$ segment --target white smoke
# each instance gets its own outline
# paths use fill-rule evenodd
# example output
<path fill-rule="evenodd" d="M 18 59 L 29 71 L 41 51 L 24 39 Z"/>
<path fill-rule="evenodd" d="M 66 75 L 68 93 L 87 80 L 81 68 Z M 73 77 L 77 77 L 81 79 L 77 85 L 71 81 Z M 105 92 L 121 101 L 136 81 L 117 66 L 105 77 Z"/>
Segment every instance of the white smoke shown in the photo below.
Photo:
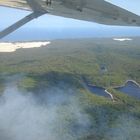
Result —
<path fill-rule="evenodd" d="M 90 126 L 90 120 L 88 115 L 84 112 L 82 108 L 79 104 L 79 100 L 75 91 L 71 89 L 63 90 L 58 87 L 46 90 L 45 92 L 36 94 L 23 91 L 21 92 L 17 87 L 16 82 L 12 82 L 10 81 L 7 85 L 5 90 L 1 97 L 0 104 L 0 140 L 76 140 L 82 136 L 86 135 Z"/>
<path fill-rule="evenodd" d="M 114 128 L 108 132 L 109 134 L 109 139 L 114 140 L 139 140 L 140 138 L 140 122 L 138 118 L 137 119 L 132 116 L 128 115 L 124 114 L 126 115 L 123 115 L 119 116 L 116 120 L 116 126 L 112 127 Z"/>
<path fill-rule="evenodd" d="M 108 111 L 109 108 L 106 109 L 106 107 L 93 105 L 91 106 L 87 104 L 84 107 L 81 103 L 81 94 L 76 91 L 76 90 L 68 88 L 59 88 L 63 86 L 58 87 L 54 87 L 47 89 L 42 92 L 38 93 L 34 93 L 25 91 L 22 91 L 18 88 L 17 83 L 20 80 L 21 76 L 14 76 L 7 79 L 7 83 L 4 92 L 0 97 L 0 140 L 80 140 L 94 139 L 115 140 L 139 140 L 140 136 L 140 122 L 139 118 L 134 116 L 130 113 L 121 115 L 121 113 L 117 116 L 114 118 L 112 118 L 112 123 L 110 124 L 111 117 L 112 117 Z"/>

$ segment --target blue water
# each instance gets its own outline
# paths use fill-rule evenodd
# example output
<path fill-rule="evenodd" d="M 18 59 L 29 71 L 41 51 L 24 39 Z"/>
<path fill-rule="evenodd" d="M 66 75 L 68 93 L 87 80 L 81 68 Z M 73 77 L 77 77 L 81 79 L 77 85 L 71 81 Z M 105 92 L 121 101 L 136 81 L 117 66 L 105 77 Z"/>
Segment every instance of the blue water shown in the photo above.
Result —
<path fill-rule="evenodd" d="M 39 18 L 32 21 L 28 23 L 13 33 L 2 39 L 0 41 L 24 41 L 43 40 L 59 39 L 72 38 L 82 38 L 101 37 L 124 36 L 140 36 L 140 28 L 134 27 L 126 27 L 108 26 L 95 23 L 88 22 L 76 20 L 69 19 L 56 16 L 46 15 L 44 15 Z M 29 11 L 25 11 L 17 9 L 10 8 L 4 7 L 0 7 L 0 19 L 2 19 L 0 23 L 0 30 L 2 30 L 30 13 Z"/>
<path fill-rule="evenodd" d="M 99 96 L 107 97 L 110 98 L 110 96 L 105 92 L 105 88 L 95 86 L 87 85 L 89 90 L 93 93 Z"/>
<path fill-rule="evenodd" d="M 123 93 L 136 98 L 140 99 L 140 87 L 139 87 L 134 83 L 130 81 L 126 83 L 125 86 L 117 88 L 114 88 L 117 90 Z M 105 97 L 109 97 L 110 99 L 110 96 L 105 92 L 105 88 L 100 87 L 96 86 L 87 85 L 89 90 L 93 93 L 97 95 Z"/>
<path fill-rule="evenodd" d="M 130 82 L 127 82 L 125 86 L 117 88 L 115 89 L 126 94 L 130 96 L 132 96 L 140 99 L 140 87 L 139 87 L 135 84 L 133 82 L 129 81 Z"/>

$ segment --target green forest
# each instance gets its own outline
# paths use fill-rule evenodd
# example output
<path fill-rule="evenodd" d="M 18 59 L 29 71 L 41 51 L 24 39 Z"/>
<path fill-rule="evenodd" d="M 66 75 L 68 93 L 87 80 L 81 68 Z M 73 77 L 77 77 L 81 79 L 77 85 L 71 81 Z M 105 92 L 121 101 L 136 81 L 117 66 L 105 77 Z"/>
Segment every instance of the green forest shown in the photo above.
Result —
<path fill-rule="evenodd" d="M 49 78 L 49 82 L 55 83 L 55 82 L 67 80 L 69 81 L 75 82 L 75 80 L 79 81 L 82 77 L 92 84 L 105 87 L 118 86 L 125 82 L 125 80 L 132 79 L 140 83 L 140 52 L 139 41 L 137 38 L 133 41 L 123 42 L 119 42 L 108 39 L 102 39 L 66 40 L 60 40 L 52 41 L 51 44 L 46 47 L 31 49 L 20 49 L 13 53 L 0 53 L 0 74 L 13 74 L 22 73 L 28 75 L 33 78 L 32 76 L 41 76 L 45 75 Z"/>
<path fill-rule="evenodd" d="M 115 86 L 119 86 L 123 84 L 126 80 L 131 79 L 136 81 L 140 84 L 140 45 L 139 38 L 134 38 L 133 41 L 120 42 L 109 39 L 85 39 L 73 40 L 75 39 L 67 40 L 56 40 L 52 41 L 47 47 L 43 47 L 31 49 L 19 49 L 12 53 L 0 53 L 0 93 L 2 94 L 5 88 L 6 78 L 4 77 L 15 75 L 22 75 L 22 77 L 18 83 L 18 88 L 23 91 L 33 92 L 36 94 L 38 94 L 44 89 L 58 86 L 66 92 L 69 87 L 75 90 L 77 94 L 74 95 L 79 97 L 78 98 L 80 105 L 83 109 L 85 113 L 89 115 L 91 122 L 90 131 L 81 137 L 76 139 L 80 140 L 140 140 L 140 100 L 117 91 L 112 88 Z M 98 96 L 89 92 L 84 86 L 84 82 L 106 88 L 113 94 L 114 98 L 114 102 L 107 98 Z"/>

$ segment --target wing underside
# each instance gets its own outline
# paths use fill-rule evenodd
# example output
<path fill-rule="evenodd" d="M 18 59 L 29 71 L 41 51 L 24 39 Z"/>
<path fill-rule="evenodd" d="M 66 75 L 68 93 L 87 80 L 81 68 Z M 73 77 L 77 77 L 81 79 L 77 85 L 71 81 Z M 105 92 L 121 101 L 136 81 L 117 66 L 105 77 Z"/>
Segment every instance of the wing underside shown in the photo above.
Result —
<path fill-rule="evenodd" d="M 119 7 L 107 2 L 104 0 L 37 0 L 38 3 L 48 12 L 53 15 L 56 15 L 71 18 L 82 20 L 92 21 L 95 22 L 103 24 L 113 25 L 132 26 L 140 26 L 140 16 L 137 15 Z M 31 9 L 28 7 L 32 5 L 35 7 L 34 1 L 37 1 L 35 0 L 1 0 L 0 3 L 0 5 L 2 5 L 19 8 L 24 9 Z"/>
<path fill-rule="evenodd" d="M 105 1 L 106 0 L 0 0 L 0 5 L 23 9 L 26 10 L 30 10 L 34 13 L 41 16 L 42 15 L 46 13 L 48 13 L 53 15 L 64 16 L 62 17 L 72 18 L 76 19 L 83 20 L 100 23 L 101 24 L 111 25 L 130 26 L 140 26 L 140 16 L 130 12 L 117 6 Z M 35 16 L 33 19 L 36 17 L 40 17 L 39 16 Z"/>
<path fill-rule="evenodd" d="M 77 19 L 90 21 L 99 23 L 103 24 L 112 25 L 131 26 L 140 26 L 140 16 L 137 15 L 119 7 L 109 3 L 103 0 L 55 0 L 52 5 L 47 8 L 50 13 L 56 15 L 73 18 Z"/>

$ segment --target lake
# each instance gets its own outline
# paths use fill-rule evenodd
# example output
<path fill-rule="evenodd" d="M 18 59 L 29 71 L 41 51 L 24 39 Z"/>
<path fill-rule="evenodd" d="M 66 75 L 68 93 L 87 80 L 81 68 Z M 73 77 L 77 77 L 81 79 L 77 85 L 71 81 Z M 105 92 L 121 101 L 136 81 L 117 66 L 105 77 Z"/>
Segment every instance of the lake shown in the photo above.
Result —
<path fill-rule="evenodd" d="M 117 90 L 123 93 L 136 98 L 140 99 L 140 87 L 131 81 L 129 81 L 124 85 L 126 86 L 119 87 L 114 89 Z M 94 86 L 90 85 L 87 85 L 88 89 L 93 93 L 100 96 L 111 98 L 109 94 L 106 93 L 105 88 L 100 87 L 96 86 L 92 85 Z"/>
<path fill-rule="evenodd" d="M 125 85 L 126 86 L 115 88 L 115 89 L 126 94 L 130 96 L 132 96 L 140 99 L 140 87 L 139 87 L 134 83 L 132 81 L 128 81 Z"/>
<path fill-rule="evenodd" d="M 111 98 L 109 94 L 106 93 L 105 88 L 100 87 L 96 86 L 88 85 L 87 86 L 89 90 L 90 91 L 95 94 L 99 96 L 108 97 L 106 98 Z"/>

